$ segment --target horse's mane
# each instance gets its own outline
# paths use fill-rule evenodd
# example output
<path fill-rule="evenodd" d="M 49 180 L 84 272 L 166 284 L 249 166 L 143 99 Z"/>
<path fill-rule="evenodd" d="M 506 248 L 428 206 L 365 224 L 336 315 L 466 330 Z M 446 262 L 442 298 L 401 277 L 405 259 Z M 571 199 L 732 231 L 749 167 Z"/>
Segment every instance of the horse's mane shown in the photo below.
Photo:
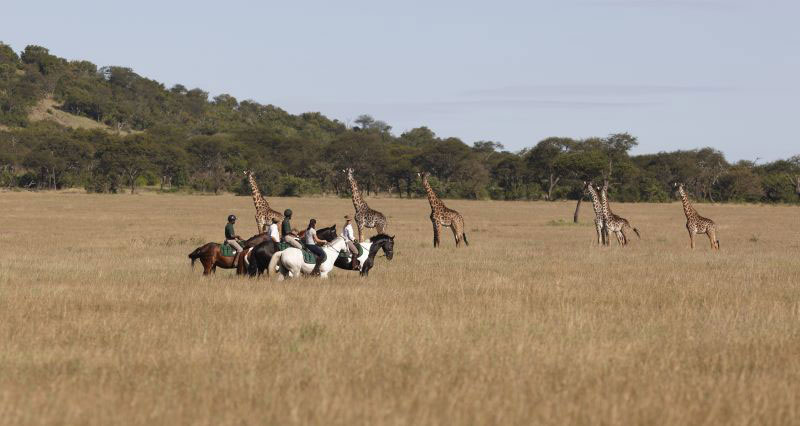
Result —
<path fill-rule="evenodd" d="M 375 242 L 379 240 L 387 239 L 391 239 L 392 238 L 388 235 L 384 233 L 380 233 L 370 238 L 370 242 L 374 243 Z"/>

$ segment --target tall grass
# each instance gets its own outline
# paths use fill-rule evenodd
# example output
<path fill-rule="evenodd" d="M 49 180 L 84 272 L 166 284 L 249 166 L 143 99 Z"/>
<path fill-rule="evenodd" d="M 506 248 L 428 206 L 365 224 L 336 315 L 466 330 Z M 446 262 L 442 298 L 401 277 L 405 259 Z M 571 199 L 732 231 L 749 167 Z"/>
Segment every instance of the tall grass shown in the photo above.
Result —
<path fill-rule="evenodd" d="M 614 211 L 638 224 L 643 238 L 623 247 L 598 248 L 593 226 L 559 226 L 571 217 L 573 204 L 450 201 L 446 204 L 464 214 L 471 246 L 455 250 L 451 232 L 443 233 L 442 247 L 434 250 L 426 200 L 369 199 L 370 205 L 389 216 L 389 232 L 397 235 L 394 261 L 379 258 L 368 280 L 338 269 L 327 282 L 309 279 L 284 282 L 241 279 L 222 269 L 206 280 L 190 269 L 187 253 L 206 241 L 221 241 L 226 216 L 232 212 L 241 218 L 236 230 L 244 236 L 255 232 L 252 201 L 245 197 L 204 197 L 169 195 L 108 196 L 69 194 L 0 193 L 0 423 L 7 424 L 576 424 L 793 424 L 800 418 L 800 239 L 800 209 L 792 207 L 702 205 L 700 213 L 717 221 L 723 250 L 713 253 L 704 239 L 691 252 L 680 205 L 617 204 Z M 293 208 L 297 228 L 313 215 L 325 226 L 353 211 L 349 199 L 269 199 L 274 209 Z M 581 220 L 592 225 L 588 210 Z"/>

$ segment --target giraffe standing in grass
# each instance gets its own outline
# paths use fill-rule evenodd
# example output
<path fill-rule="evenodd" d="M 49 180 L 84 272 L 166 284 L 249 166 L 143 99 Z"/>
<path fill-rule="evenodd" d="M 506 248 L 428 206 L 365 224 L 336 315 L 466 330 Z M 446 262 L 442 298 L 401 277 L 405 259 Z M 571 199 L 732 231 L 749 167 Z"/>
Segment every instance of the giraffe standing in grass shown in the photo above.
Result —
<path fill-rule="evenodd" d="M 467 246 L 469 245 L 464 227 L 464 220 L 462 215 L 457 211 L 447 208 L 442 201 L 438 198 L 428 182 L 428 173 L 417 173 L 422 179 L 422 183 L 426 192 L 431 208 L 431 213 L 430 218 L 433 224 L 434 242 L 434 247 L 438 247 L 440 242 L 440 232 L 443 225 L 452 229 L 457 247 L 459 246 L 462 239 Z"/>
<path fill-rule="evenodd" d="M 378 234 L 384 233 L 387 226 L 387 220 L 384 214 L 369 207 L 362 197 L 356 181 L 353 175 L 353 169 L 349 168 L 343 171 L 346 172 L 348 181 L 350 185 L 352 194 L 352 200 L 355 211 L 354 219 L 358 229 L 358 242 L 362 242 L 362 235 L 364 227 L 369 228 L 375 228 Z"/>
<path fill-rule="evenodd" d="M 612 232 L 616 235 L 619 245 L 627 245 L 628 241 L 624 231 L 626 228 L 631 229 L 636 233 L 637 237 L 641 238 L 638 229 L 631 226 L 628 220 L 613 213 L 609 207 L 607 191 L 608 189 L 608 181 L 606 180 L 600 192 L 600 198 L 602 207 L 604 224 L 607 236 Z M 610 244 L 609 238 L 606 241 L 606 245 Z"/>
<path fill-rule="evenodd" d="M 592 199 L 595 215 L 595 224 L 598 242 L 598 245 L 606 245 L 608 237 L 604 223 L 604 217 L 603 210 L 599 195 L 596 189 L 593 185 L 591 181 L 585 182 L 584 183 L 584 189 L 588 191 Z"/>
<path fill-rule="evenodd" d="M 270 208 L 268 202 L 263 198 L 251 171 L 247 170 L 243 172 L 248 178 L 252 193 L 253 200 L 256 211 L 255 217 L 259 235 L 260 234 L 266 232 L 267 227 L 272 223 L 272 219 L 273 217 L 277 218 L 279 222 L 282 222 L 284 218 L 283 214 Z"/>
<path fill-rule="evenodd" d="M 693 250 L 695 246 L 695 234 L 706 234 L 710 241 L 712 250 L 715 249 L 719 250 L 719 241 L 716 237 L 716 226 L 713 220 L 700 216 L 691 204 L 685 191 L 682 183 L 676 183 L 675 186 L 676 187 L 681 199 L 685 215 L 687 219 L 686 225 L 690 238 L 690 245 Z"/>

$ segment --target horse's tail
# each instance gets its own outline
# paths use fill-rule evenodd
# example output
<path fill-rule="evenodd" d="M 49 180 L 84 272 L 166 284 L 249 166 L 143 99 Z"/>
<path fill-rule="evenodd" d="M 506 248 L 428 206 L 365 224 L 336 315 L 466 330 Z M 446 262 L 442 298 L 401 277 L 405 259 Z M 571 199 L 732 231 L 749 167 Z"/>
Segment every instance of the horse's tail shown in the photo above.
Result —
<path fill-rule="evenodd" d="M 187 256 L 191 259 L 191 265 L 193 269 L 194 267 L 195 261 L 199 258 L 201 257 L 201 250 L 206 246 L 201 246 L 196 249 L 191 253 Z"/>
<path fill-rule="evenodd" d="M 468 246 L 469 246 L 468 239 L 467 241 L 467 236 L 466 232 L 462 232 L 462 236 L 465 244 Z"/>
<path fill-rule="evenodd" d="M 274 253 L 270 260 L 268 268 L 268 271 L 274 271 L 283 253 L 283 251 L 279 251 L 279 252 Z"/>

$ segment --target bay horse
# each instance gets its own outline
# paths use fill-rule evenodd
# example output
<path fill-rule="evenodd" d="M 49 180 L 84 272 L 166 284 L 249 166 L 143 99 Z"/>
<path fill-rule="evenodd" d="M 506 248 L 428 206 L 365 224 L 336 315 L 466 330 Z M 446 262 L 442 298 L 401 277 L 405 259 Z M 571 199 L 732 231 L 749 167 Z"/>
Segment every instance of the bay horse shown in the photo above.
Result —
<path fill-rule="evenodd" d="M 368 276 L 369 270 L 374 266 L 374 259 L 380 249 L 383 250 L 387 260 L 392 260 L 393 254 L 394 236 L 390 236 L 386 234 L 378 234 L 370 238 L 370 242 L 360 243 L 364 249 L 364 253 L 357 259 L 360 263 L 360 275 L 364 277 Z M 345 258 L 337 257 L 334 266 L 347 270 L 352 270 L 350 262 Z"/>
<path fill-rule="evenodd" d="M 236 258 L 243 255 L 247 256 L 247 260 L 249 260 L 252 248 L 267 241 L 271 241 L 265 233 L 261 233 L 256 235 L 241 243 L 243 251 L 234 256 L 223 256 L 221 252 L 221 244 L 213 242 L 206 243 L 205 245 L 199 247 L 187 256 L 191 259 L 191 266 L 194 267 L 195 261 L 199 259 L 204 268 L 203 275 L 208 275 L 216 272 L 217 267 L 224 269 L 231 269 L 236 268 L 236 274 L 241 275 L 247 273 L 247 261 L 241 261 L 236 265 Z"/>
<path fill-rule="evenodd" d="M 273 254 L 279 251 L 277 246 L 273 241 L 268 239 L 255 246 L 250 255 L 250 260 L 247 271 L 250 277 L 263 275 L 266 270 L 268 274 L 267 268 Z M 336 224 L 329 227 L 321 228 L 317 231 L 317 236 L 321 239 L 330 242 L 337 238 Z M 301 234 L 304 234 L 304 230 Z"/>

